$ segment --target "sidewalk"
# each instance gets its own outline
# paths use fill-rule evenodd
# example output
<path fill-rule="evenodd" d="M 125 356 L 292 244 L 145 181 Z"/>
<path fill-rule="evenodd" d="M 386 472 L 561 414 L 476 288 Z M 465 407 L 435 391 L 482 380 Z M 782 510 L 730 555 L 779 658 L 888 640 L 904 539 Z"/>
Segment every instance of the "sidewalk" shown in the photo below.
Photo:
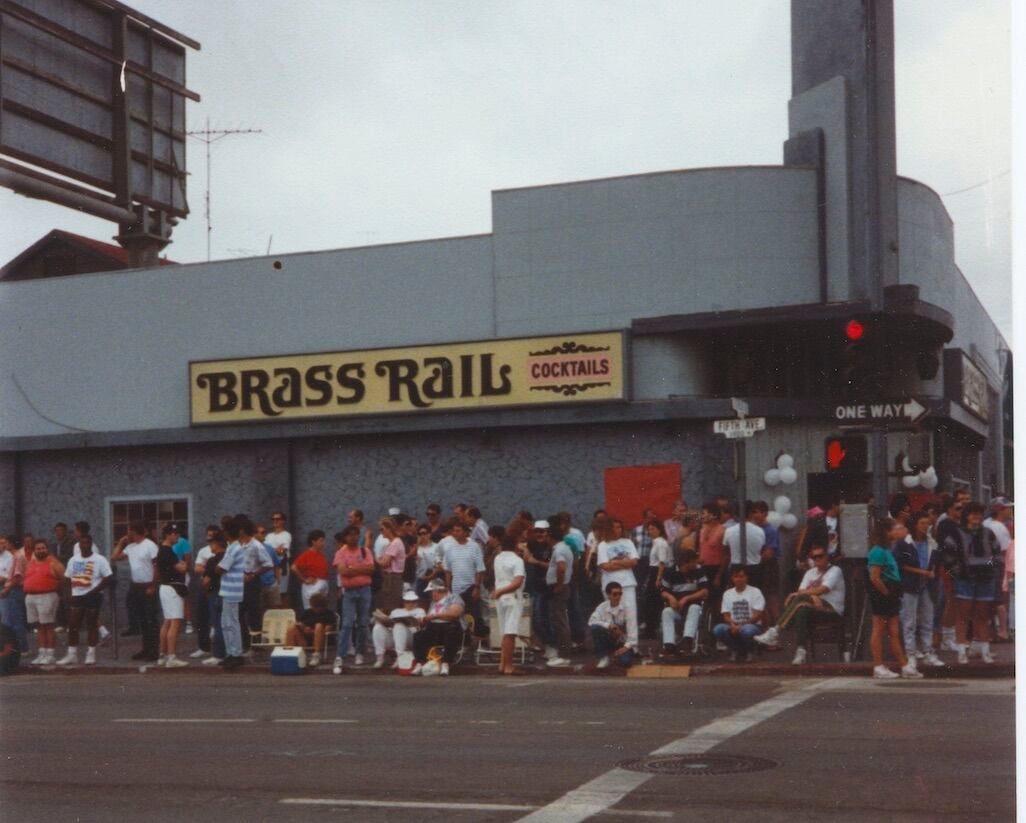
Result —
<path fill-rule="evenodd" d="M 641 642 L 642 660 L 628 671 L 615 666 L 602 670 L 596 669 L 594 655 L 585 653 L 573 655 L 571 667 L 548 668 L 538 654 L 532 662 L 517 667 L 518 676 L 577 676 L 682 678 L 712 676 L 794 676 L 798 677 L 871 676 L 872 664 L 866 659 L 847 663 L 837 661 L 836 649 L 820 645 L 816 661 L 797 666 L 789 664 L 794 654 L 793 645 L 778 651 L 761 650 L 753 663 L 729 663 L 725 652 L 709 656 L 682 657 L 669 662 L 658 660 L 658 642 L 645 640 Z M 231 676 L 234 672 L 225 671 L 219 666 L 201 665 L 202 661 L 188 657 L 197 647 L 195 633 L 180 635 L 178 646 L 180 658 L 189 662 L 189 666 L 176 669 L 158 668 L 155 664 L 130 659 L 141 647 L 141 637 L 118 637 L 119 659 L 113 659 L 113 636 L 98 647 L 96 666 L 33 666 L 28 663 L 35 655 L 35 651 L 23 656 L 19 673 L 114 674 L 144 671 L 148 674 L 173 675 L 180 673 L 207 673 L 220 676 Z M 938 655 L 947 664 L 942 668 L 922 667 L 924 678 L 1014 678 L 1015 648 L 1014 643 L 994 643 L 991 647 L 996 662 L 990 665 L 973 658 L 968 665 L 957 665 L 955 652 L 942 652 Z M 453 675 L 498 676 L 496 664 L 475 665 L 469 649 L 463 662 L 453 667 Z M 369 663 L 358 668 L 347 662 L 344 676 L 374 676 L 395 674 L 389 665 L 375 670 Z M 254 660 L 234 671 L 271 674 L 267 653 L 263 653 Z M 332 675 L 330 662 L 306 672 L 317 675 Z M 65 648 L 65 634 L 59 633 L 57 659 L 63 655 Z M 85 648 L 80 645 L 79 658 L 84 658 Z"/>

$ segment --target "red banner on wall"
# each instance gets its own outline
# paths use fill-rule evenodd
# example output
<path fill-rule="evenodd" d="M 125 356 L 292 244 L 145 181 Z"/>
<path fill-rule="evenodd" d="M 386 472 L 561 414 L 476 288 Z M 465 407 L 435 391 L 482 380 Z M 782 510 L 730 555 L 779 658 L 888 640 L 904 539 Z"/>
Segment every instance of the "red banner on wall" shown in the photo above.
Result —
<path fill-rule="evenodd" d="M 666 519 L 671 516 L 674 505 L 682 496 L 681 463 L 668 463 L 653 465 L 607 468 L 604 473 L 605 507 L 611 516 L 621 519 L 628 528 L 640 523 L 644 509 L 652 508 L 660 519 Z"/>

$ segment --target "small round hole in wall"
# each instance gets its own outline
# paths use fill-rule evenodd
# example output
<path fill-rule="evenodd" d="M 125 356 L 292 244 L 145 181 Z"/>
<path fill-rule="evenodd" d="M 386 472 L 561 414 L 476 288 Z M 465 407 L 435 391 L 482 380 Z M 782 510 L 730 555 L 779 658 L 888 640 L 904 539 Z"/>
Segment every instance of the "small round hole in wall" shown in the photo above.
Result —
<path fill-rule="evenodd" d="M 275 260 L 272 265 L 275 270 L 281 270 L 283 266 L 282 262 L 279 260 Z"/>

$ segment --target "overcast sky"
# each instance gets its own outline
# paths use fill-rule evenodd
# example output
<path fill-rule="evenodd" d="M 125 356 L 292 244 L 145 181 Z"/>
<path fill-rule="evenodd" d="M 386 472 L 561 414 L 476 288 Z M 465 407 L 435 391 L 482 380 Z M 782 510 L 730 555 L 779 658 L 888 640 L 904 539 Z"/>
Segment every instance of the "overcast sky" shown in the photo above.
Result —
<path fill-rule="evenodd" d="M 202 50 L 188 54 L 188 85 L 204 98 L 188 107 L 189 128 L 260 128 L 263 133 L 227 137 L 213 145 L 212 208 L 214 259 L 291 252 L 490 232 L 490 190 L 679 168 L 781 163 L 790 86 L 789 3 L 785 0 L 668 0 L 664 2 L 368 2 L 232 0 L 129 0 L 129 4 L 202 42 Z M 957 262 L 1010 341 L 1010 22 L 1008 0 L 896 0 L 898 171 L 939 191 L 955 223 Z M 0 190 L 0 262 L 7 261 L 54 227 L 108 240 L 117 232 L 112 224 Z M 176 228 L 168 256 L 182 263 L 206 259 L 204 146 L 190 139 L 190 217 Z"/>

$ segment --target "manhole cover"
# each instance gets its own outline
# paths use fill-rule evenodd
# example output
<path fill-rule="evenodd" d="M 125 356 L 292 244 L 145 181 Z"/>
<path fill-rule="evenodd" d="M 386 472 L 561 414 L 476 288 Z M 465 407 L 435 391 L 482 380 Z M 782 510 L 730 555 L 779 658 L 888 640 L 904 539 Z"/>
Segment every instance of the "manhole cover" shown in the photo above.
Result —
<path fill-rule="evenodd" d="M 954 682 L 946 682 L 930 680 L 922 680 L 918 681 L 897 681 L 876 683 L 877 686 L 892 688 L 961 688 L 963 684 Z"/>
<path fill-rule="evenodd" d="M 730 774 L 759 771 L 774 768 L 779 764 L 772 760 L 746 756 L 710 755 L 684 755 L 652 756 L 625 761 L 619 764 L 620 767 L 632 771 L 648 773 L 672 775 L 707 775 Z"/>

